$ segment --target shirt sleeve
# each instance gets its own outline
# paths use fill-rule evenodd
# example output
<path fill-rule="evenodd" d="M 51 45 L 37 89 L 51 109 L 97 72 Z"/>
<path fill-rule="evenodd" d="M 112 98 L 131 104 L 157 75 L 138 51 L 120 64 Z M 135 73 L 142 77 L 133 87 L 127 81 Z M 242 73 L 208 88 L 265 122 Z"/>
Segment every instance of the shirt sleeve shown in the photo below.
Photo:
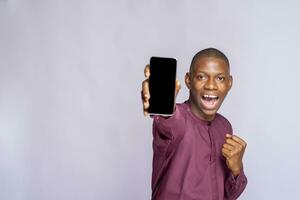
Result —
<path fill-rule="evenodd" d="M 247 184 L 247 179 L 244 173 L 244 170 L 242 169 L 239 175 L 236 177 L 231 173 L 228 174 L 228 176 L 225 181 L 225 194 L 226 200 L 234 200 L 238 198 L 244 190 Z"/>
<path fill-rule="evenodd" d="M 163 154 L 168 153 L 168 149 L 169 150 L 180 141 L 184 133 L 185 120 L 182 114 L 182 110 L 176 104 L 176 109 L 174 113 L 171 117 L 166 118 L 159 116 L 153 116 L 153 147 L 155 152 Z"/>

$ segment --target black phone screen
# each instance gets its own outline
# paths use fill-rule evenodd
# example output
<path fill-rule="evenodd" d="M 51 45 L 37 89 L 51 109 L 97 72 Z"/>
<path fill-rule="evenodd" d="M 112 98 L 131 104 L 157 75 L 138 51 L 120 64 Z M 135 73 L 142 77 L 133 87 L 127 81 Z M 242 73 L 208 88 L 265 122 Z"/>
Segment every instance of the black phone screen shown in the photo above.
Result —
<path fill-rule="evenodd" d="M 150 114 L 165 115 L 172 115 L 174 111 L 175 99 L 175 85 L 176 77 L 177 59 L 173 58 L 151 57 L 150 62 L 150 67 L 149 88 L 150 96 L 149 103 L 149 107 L 148 111 Z"/>

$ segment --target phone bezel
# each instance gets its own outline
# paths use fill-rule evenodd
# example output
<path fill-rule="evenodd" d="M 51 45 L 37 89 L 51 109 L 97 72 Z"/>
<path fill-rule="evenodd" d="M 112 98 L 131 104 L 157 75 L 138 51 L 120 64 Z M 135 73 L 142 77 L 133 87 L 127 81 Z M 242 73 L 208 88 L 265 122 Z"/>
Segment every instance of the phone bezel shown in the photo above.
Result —
<path fill-rule="evenodd" d="M 168 117 L 173 116 L 174 112 L 175 114 L 176 102 L 176 86 L 177 70 L 177 63 L 178 61 L 176 57 L 168 57 L 156 56 L 152 56 L 150 59 L 149 66 L 150 64 L 150 73 L 151 71 L 151 59 L 154 58 L 159 58 L 170 59 L 174 59 L 176 64 L 175 76 L 175 80 L 174 84 L 175 86 L 173 102 L 173 112 L 171 114 L 161 113 L 157 113 L 149 112 L 149 115 L 160 116 Z M 150 75 L 151 77 L 151 72 Z"/>

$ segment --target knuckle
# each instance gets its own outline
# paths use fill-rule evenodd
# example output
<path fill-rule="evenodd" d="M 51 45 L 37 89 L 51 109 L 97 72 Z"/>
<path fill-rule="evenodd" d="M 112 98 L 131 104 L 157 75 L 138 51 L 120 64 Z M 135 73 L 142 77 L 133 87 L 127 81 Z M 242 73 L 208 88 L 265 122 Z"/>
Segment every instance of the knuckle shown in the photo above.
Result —
<path fill-rule="evenodd" d="M 144 101 L 143 105 L 146 110 L 148 107 L 148 102 L 146 101 Z"/>
<path fill-rule="evenodd" d="M 143 88 L 146 84 L 147 80 L 144 80 L 142 83 Z"/>
<path fill-rule="evenodd" d="M 243 149 L 243 145 L 239 144 L 237 146 L 238 151 L 239 150 Z"/>

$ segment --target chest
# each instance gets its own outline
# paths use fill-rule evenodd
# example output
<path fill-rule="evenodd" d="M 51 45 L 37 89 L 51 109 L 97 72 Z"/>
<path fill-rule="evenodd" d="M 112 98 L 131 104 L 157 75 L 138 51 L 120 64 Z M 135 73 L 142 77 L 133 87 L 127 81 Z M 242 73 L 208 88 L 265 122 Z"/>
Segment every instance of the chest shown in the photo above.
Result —
<path fill-rule="evenodd" d="M 212 161 L 218 158 L 221 158 L 221 150 L 223 145 L 225 141 L 225 137 L 226 131 L 225 129 L 219 126 L 210 125 L 196 124 L 191 123 L 186 126 L 185 133 L 178 147 L 178 149 L 181 153 L 190 158 L 193 158 L 200 161 L 206 160 L 208 161 Z"/>

